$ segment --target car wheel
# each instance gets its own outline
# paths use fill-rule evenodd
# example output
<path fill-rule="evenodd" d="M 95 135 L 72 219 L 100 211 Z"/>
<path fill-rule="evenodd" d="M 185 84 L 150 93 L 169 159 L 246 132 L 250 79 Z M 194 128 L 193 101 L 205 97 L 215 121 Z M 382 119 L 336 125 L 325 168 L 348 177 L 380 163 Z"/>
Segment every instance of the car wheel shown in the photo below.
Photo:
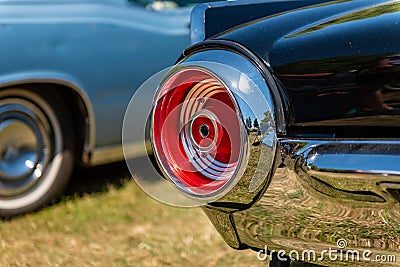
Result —
<path fill-rule="evenodd" d="M 0 90 L 0 216 L 5 217 L 32 211 L 48 203 L 55 197 L 59 195 L 67 183 L 73 167 L 73 135 L 70 117 L 66 111 L 65 104 L 56 96 L 48 97 L 38 91 L 16 88 Z"/>

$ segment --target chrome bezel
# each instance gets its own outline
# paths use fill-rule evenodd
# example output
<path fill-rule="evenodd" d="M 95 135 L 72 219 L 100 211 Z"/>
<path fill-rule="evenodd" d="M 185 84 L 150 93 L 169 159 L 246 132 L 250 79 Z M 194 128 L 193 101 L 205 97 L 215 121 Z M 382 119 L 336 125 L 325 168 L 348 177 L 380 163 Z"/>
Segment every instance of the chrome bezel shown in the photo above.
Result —
<path fill-rule="evenodd" d="M 241 203 L 253 203 L 261 191 L 265 189 L 272 173 L 277 151 L 277 144 L 275 120 L 275 108 L 269 84 L 256 66 L 250 60 L 236 52 L 219 49 L 214 50 L 202 51 L 191 55 L 177 64 L 164 78 L 158 87 L 153 101 L 151 119 L 150 139 L 157 163 L 165 177 L 172 181 L 183 194 L 188 197 L 205 204 L 212 202 L 239 202 L 237 194 L 244 195 L 240 201 Z M 156 149 L 153 141 L 154 139 L 154 111 L 161 89 L 164 85 L 172 76 L 181 71 L 191 69 L 204 71 L 214 77 L 225 87 L 235 106 L 241 127 L 242 143 L 240 161 L 232 179 L 218 190 L 210 194 L 204 195 L 200 195 L 189 192 L 178 183 L 174 182 L 171 178 L 164 170 L 161 158 Z M 257 163 L 257 167 L 261 166 L 264 169 L 253 173 L 253 179 L 243 178 L 243 176 L 248 169 L 247 164 L 252 153 L 252 148 L 251 134 L 249 134 L 245 125 L 245 120 L 248 113 L 249 106 L 256 116 L 259 120 L 265 112 L 271 112 L 271 118 L 268 124 L 268 129 L 265 129 L 265 135 L 260 136 L 262 146 L 257 159 L 268 158 L 268 163 L 264 164 Z M 241 91 L 240 83 L 241 77 L 237 75 L 242 73 L 250 84 L 251 89 L 247 92 Z M 233 76 L 239 79 L 235 85 L 232 80 Z M 240 188 L 247 188 L 245 195 Z M 266 106 L 258 107 L 260 104 Z M 256 111 L 252 110 L 255 107 Z"/>
<path fill-rule="evenodd" d="M 243 157 L 248 157 L 247 149 L 248 147 L 248 141 L 244 124 L 242 118 L 241 110 L 235 98 L 227 85 L 217 74 L 206 68 L 198 66 L 183 67 L 178 64 L 163 80 L 158 88 L 153 101 L 151 118 L 150 139 L 157 163 L 164 176 L 166 177 L 176 185 L 180 192 L 191 198 L 200 199 L 207 201 L 215 200 L 225 195 L 237 182 L 240 175 L 236 175 L 241 172 L 241 168 L 236 169 L 231 178 L 220 188 L 208 194 L 199 194 L 191 190 L 183 184 L 180 180 L 169 173 L 164 166 L 160 155 L 155 146 L 154 137 L 154 110 L 163 88 L 166 83 L 175 75 L 183 71 L 195 70 L 204 72 L 217 80 L 225 88 L 235 107 L 238 121 L 240 125 L 240 132 L 242 144 L 239 155 L 238 166 L 242 166 Z"/>

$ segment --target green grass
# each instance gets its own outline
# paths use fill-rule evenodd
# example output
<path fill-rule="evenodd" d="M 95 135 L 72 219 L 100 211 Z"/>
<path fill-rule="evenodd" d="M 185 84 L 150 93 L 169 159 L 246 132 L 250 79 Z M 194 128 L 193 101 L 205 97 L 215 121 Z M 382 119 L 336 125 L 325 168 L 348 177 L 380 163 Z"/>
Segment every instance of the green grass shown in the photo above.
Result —
<path fill-rule="evenodd" d="M 145 195 L 130 178 L 123 162 L 85 171 L 76 172 L 64 198 L 60 202 L 47 207 L 35 213 L 25 215 L 8 220 L 0 221 L 0 266 L 267 266 L 266 262 L 258 262 L 256 253 L 249 250 L 239 251 L 232 249 L 226 245 L 201 210 L 197 208 L 187 209 L 172 207 L 160 203 Z"/>

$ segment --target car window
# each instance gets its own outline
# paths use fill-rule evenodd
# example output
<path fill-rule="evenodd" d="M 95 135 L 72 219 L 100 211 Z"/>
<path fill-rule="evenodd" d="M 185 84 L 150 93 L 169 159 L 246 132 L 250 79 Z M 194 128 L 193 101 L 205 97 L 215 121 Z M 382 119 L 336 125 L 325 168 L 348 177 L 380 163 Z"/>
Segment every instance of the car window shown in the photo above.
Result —
<path fill-rule="evenodd" d="M 206 0 L 175 0 L 173 1 L 179 5 L 179 6 L 183 6 L 194 5 L 204 3 L 211 2 L 220 1 L 222 0 L 210 0 L 212 1 Z"/>
<path fill-rule="evenodd" d="M 133 2 L 141 5 L 147 7 L 157 6 L 161 6 L 164 8 L 172 8 L 188 6 L 195 5 L 197 4 L 211 2 L 220 1 L 222 0 L 130 0 L 128 1 Z"/>

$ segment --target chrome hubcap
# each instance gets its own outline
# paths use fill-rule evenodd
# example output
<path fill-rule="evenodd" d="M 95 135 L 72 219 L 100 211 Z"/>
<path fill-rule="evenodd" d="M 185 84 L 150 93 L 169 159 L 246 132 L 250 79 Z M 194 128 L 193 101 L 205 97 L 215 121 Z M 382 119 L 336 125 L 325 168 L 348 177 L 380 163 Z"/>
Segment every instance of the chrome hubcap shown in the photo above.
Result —
<path fill-rule="evenodd" d="M 21 121 L 13 119 L 9 119 L 0 123 L 0 158 L 2 159 L 0 163 L 0 176 L 1 176 L 8 180 L 16 180 L 20 177 L 29 174 L 37 163 L 39 158 L 39 143 L 36 132 L 25 123 Z"/>
<path fill-rule="evenodd" d="M 42 176 L 42 172 L 49 159 L 50 154 L 48 149 L 51 145 L 51 133 L 48 121 L 46 117 L 41 110 L 30 102 L 19 98 L 9 98 L 0 100 L 0 197 L 6 197 L 15 196 L 28 191 L 37 184 Z"/>

